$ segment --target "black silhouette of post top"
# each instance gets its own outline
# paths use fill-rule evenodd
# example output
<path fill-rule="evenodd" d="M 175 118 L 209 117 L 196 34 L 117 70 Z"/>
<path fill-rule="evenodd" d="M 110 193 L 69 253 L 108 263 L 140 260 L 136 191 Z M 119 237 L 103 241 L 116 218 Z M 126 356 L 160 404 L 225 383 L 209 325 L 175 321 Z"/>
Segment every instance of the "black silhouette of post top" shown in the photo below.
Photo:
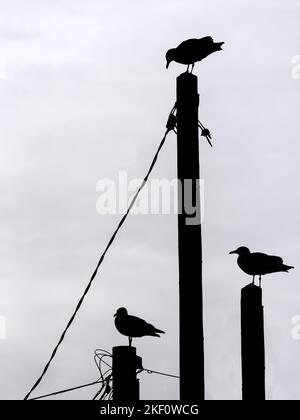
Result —
<path fill-rule="evenodd" d="M 180 322 L 180 400 L 185 401 L 195 401 L 204 400 L 204 358 L 203 325 L 202 282 L 202 251 L 201 234 L 199 170 L 199 146 L 198 117 L 199 97 L 197 87 L 197 76 L 187 72 L 177 77 L 177 157 L 179 188 L 178 241 L 179 245 L 179 300 Z M 194 214 L 190 215 L 192 207 Z"/>
<path fill-rule="evenodd" d="M 139 381 L 137 378 L 137 369 L 139 369 L 138 362 L 139 359 L 136 354 L 136 348 L 129 346 L 120 346 L 113 348 L 113 362 L 112 366 L 113 378 L 113 400 L 119 402 L 135 402 L 139 400 Z"/>
<path fill-rule="evenodd" d="M 265 354 L 264 331 L 264 315 L 262 303 L 262 289 L 254 284 L 250 284 L 242 289 L 241 298 L 241 337 L 242 359 L 242 368 L 243 400 L 249 401 L 253 400 L 265 400 Z"/>

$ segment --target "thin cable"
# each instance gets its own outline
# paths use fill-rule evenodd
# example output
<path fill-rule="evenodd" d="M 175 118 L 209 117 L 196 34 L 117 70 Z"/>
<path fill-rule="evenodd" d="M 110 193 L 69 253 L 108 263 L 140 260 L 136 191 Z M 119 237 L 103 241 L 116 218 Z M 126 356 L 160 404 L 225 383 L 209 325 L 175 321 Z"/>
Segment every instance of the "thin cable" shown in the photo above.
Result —
<path fill-rule="evenodd" d="M 92 400 L 96 400 L 99 395 L 103 392 L 103 389 L 105 392 L 105 384 L 102 384 L 102 385 L 99 391 L 97 391 L 97 392 L 93 398 L 92 399 Z"/>
<path fill-rule="evenodd" d="M 149 169 L 142 183 L 135 194 L 125 214 L 122 218 L 113 234 L 100 258 L 97 265 L 85 290 L 78 303 L 59 340 L 53 351 L 49 360 L 45 366 L 42 373 L 38 379 L 34 384 L 23 400 L 27 400 L 31 394 L 39 384 L 46 373 L 51 363 L 54 358 L 59 347 L 63 341 L 65 336 L 67 332 L 74 320 L 97 274 L 98 270 L 104 259 L 107 252 L 111 246 L 117 234 L 124 223 L 130 212 L 140 192 L 143 188 L 147 181 L 154 167 L 157 160 L 159 154 L 165 142 L 168 132 L 169 134 L 170 129 L 168 127 L 164 136 L 160 143 L 157 151 L 153 159 Z"/>
<path fill-rule="evenodd" d="M 102 355 L 100 358 L 99 355 L 95 355 L 95 359 L 99 359 L 100 362 L 104 364 L 108 367 L 111 368 L 112 366 L 108 363 L 103 360 L 104 357 L 112 357 L 107 355 Z"/>
<path fill-rule="evenodd" d="M 180 377 L 176 375 L 170 374 L 165 373 L 151 370 L 147 369 L 144 369 L 144 371 L 145 371 L 149 374 L 156 374 L 168 377 L 177 378 L 175 379 L 180 379 Z"/>
<path fill-rule="evenodd" d="M 108 395 L 107 394 L 106 400 L 112 400 L 113 398 L 113 388 Z"/>
<path fill-rule="evenodd" d="M 111 391 L 111 387 L 109 384 L 110 380 L 111 382 L 112 373 L 105 378 L 105 380 L 102 385 L 101 388 L 96 394 L 93 398 L 92 400 L 96 400 L 99 396 L 99 400 L 104 400 L 106 397 Z M 101 394 L 102 392 L 102 396 Z"/>
<path fill-rule="evenodd" d="M 98 380 L 96 381 L 86 384 L 70 388 L 44 395 L 28 399 L 31 400 L 37 400 L 48 397 L 64 393 L 79 389 L 91 386 L 97 384 L 99 384 L 107 381 L 103 381 Z"/>
<path fill-rule="evenodd" d="M 112 358 L 112 357 L 111 353 L 110 353 L 105 350 L 100 349 L 96 349 L 94 353 L 94 360 L 96 365 L 98 369 L 100 374 L 101 380 L 103 380 L 105 375 L 110 371 L 112 370 L 112 366 L 108 363 L 103 360 L 106 357 Z M 102 371 L 102 363 L 109 367 L 109 368 L 103 375 Z"/>
<path fill-rule="evenodd" d="M 96 354 L 100 353 L 98 352 L 105 353 L 110 356 L 112 356 L 112 354 L 108 351 L 104 349 L 96 349 L 95 351 L 95 355 Z"/>

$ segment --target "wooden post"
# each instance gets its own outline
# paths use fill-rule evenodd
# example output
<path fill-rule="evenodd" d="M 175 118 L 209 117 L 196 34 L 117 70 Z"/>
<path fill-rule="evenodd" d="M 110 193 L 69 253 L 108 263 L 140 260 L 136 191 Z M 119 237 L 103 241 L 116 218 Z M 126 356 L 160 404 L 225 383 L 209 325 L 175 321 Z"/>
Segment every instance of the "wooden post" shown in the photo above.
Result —
<path fill-rule="evenodd" d="M 112 365 L 113 383 L 113 400 L 117 402 L 135 402 L 139 400 L 139 382 L 136 375 L 137 365 L 137 360 L 136 349 L 133 347 L 125 346 L 113 347 L 113 361 Z"/>
<path fill-rule="evenodd" d="M 265 400 L 265 355 L 264 332 L 264 316 L 262 302 L 262 289 L 254 284 L 251 284 L 242 289 L 241 296 L 241 334 L 242 356 L 242 372 L 243 394 L 243 400 L 253 401 L 258 400 Z"/>
<path fill-rule="evenodd" d="M 179 190 L 178 236 L 179 250 L 179 295 L 180 329 L 180 400 L 185 401 L 199 401 L 204 400 L 204 353 L 203 330 L 202 273 L 202 254 L 201 231 L 200 200 L 200 186 L 198 117 L 199 97 L 197 87 L 197 77 L 189 73 L 183 73 L 177 79 L 177 155 Z M 194 208 L 194 214 L 190 215 L 192 204 Z"/>

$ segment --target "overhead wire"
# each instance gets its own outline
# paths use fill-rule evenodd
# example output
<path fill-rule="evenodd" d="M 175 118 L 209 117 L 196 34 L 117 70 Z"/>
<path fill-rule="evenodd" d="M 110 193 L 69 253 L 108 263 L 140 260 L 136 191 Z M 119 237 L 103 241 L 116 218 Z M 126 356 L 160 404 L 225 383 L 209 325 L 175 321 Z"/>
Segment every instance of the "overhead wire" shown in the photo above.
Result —
<path fill-rule="evenodd" d="M 31 398 L 28 400 L 36 400 L 45 398 L 64 393 L 98 384 L 101 384 L 101 388 L 96 395 L 98 395 L 103 389 L 107 387 L 109 383 L 112 379 L 112 375 L 111 373 L 112 369 L 111 365 L 103 360 L 104 357 L 112 357 L 111 353 L 105 350 L 101 349 L 97 349 L 95 352 L 94 359 L 98 370 L 100 374 L 100 378 L 96 381 L 86 384 L 77 386 L 70 388 L 65 389 L 51 393 L 42 395 L 37 397 Z M 103 374 L 102 370 L 102 363 L 109 367 Z M 110 392 L 110 388 L 107 392 L 108 393 Z"/>
<path fill-rule="evenodd" d="M 142 369 L 144 370 L 140 372 L 142 373 L 144 371 L 149 374 L 156 374 L 164 376 L 173 378 L 180 379 L 180 377 L 176 375 L 166 373 L 152 370 L 148 369 Z"/>
<path fill-rule="evenodd" d="M 49 359 L 44 368 L 41 374 L 37 380 L 26 395 L 24 400 L 28 400 L 33 391 L 35 390 L 48 370 L 51 363 L 56 355 L 57 351 L 64 339 L 66 334 L 73 322 L 85 298 L 89 291 L 91 286 L 104 259 L 106 254 L 113 243 L 118 233 L 128 216 L 141 191 L 147 182 L 150 175 L 155 165 L 160 152 L 166 140 L 167 135 L 170 131 L 174 130 L 176 126 L 176 122 L 172 117 L 176 110 L 176 103 L 170 112 L 168 119 L 166 127 L 167 127 L 166 131 L 162 139 L 156 152 L 149 168 L 139 188 L 138 188 L 129 205 L 126 212 L 120 221 L 103 252 L 89 281 L 88 284 L 79 300 L 75 309 L 65 328 L 62 333 L 58 342 L 54 348 Z"/>
<path fill-rule="evenodd" d="M 94 385 L 102 383 L 100 382 L 102 381 L 98 380 L 96 381 L 82 385 L 77 386 L 54 392 L 47 394 L 42 395 L 37 397 L 30 398 L 29 400 L 37 400 L 53 396 L 64 393 L 72 391 L 79 389 L 85 388 Z"/>

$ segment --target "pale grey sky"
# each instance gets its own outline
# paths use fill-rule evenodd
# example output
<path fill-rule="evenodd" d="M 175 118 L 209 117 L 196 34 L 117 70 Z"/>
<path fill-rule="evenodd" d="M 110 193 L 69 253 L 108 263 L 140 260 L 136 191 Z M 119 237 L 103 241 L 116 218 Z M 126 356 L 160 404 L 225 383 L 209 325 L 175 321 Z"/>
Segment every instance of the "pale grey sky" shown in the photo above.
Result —
<path fill-rule="evenodd" d="M 239 291 L 249 280 L 237 267 L 235 259 L 227 253 L 239 245 L 283 256 L 288 264 L 298 266 L 300 229 L 299 212 L 299 135 L 300 81 L 292 77 L 292 58 L 300 54 L 299 31 L 300 4 L 298 0 L 274 1 L 172 0 L 144 2 L 134 0 L 2 1 L 0 19 L 1 172 L 0 313 L 6 319 L 7 339 L 0 341 L 0 399 L 22 399 L 40 373 L 90 277 L 100 255 L 120 216 L 99 216 L 96 211 L 97 181 L 103 178 L 117 179 L 119 170 L 127 170 L 129 179 L 144 176 L 163 133 L 167 116 L 175 100 L 175 79 L 185 68 L 173 63 L 166 72 L 164 57 L 166 50 L 191 37 L 213 36 L 218 41 L 225 41 L 224 52 L 213 55 L 196 67 L 201 97 L 200 117 L 214 135 L 214 150 L 201 143 L 201 171 L 205 183 L 204 258 L 204 290 L 207 399 L 241 399 L 239 323 Z M 147 368 L 178 374 L 178 286 L 176 216 L 130 216 L 108 255 L 78 316 L 36 394 L 40 394 L 91 381 L 98 378 L 92 352 L 98 347 L 108 349 L 127 341 L 115 331 L 112 315 L 117 307 L 126 306 L 130 312 L 146 318 L 168 333 L 160 339 L 147 338 L 134 342 Z M 292 317 L 300 313 L 300 286 L 296 270 L 290 274 L 273 275 L 264 281 L 264 296 L 267 360 L 267 395 L 269 399 L 300 399 L 300 341 L 292 340 Z M 141 380 L 141 397 L 149 399 L 178 399 L 178 381 L 144 373 Z M 176 137 L 170 134 L 152 176 L 172 179 L 176 177 Z M 96 390 L 87 389 L 69 394 L 63 398 L 91 398 Z"/>

